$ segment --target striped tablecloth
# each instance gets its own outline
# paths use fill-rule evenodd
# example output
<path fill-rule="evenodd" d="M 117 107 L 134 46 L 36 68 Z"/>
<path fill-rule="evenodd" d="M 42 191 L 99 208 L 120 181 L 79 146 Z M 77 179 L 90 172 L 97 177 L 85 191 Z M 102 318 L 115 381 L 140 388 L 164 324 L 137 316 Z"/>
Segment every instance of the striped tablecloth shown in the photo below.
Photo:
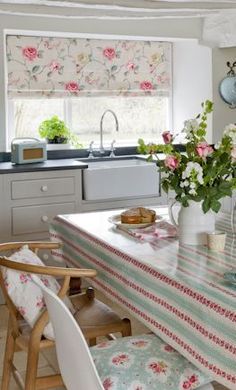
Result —
<path fill-rule="evenodd" d="M 71 265 L 86 268 L 95 268 L 98 272 L 97 278 L 92 282 L 94 286 L 102 291 L 110 298 L 123 306 L 154 332 L 170 344 L 203 371 L 210 373 L 213 379 L 233 390 L 236 388 L 236 286 L 228 284 L 222 277 L 225 272 L 236 268 L 236 245 L 231 232 L 229 215 L 221 214 L 218 218 L 218 229 L 227 232 L 225 252 L 217 252 L 209 251 L 205 246 L 189 246 L 179 245 L 178 238 L 167 238 L 157 240 L 155 245 L 137 239 L 119 230 L 107 220 L 110 216 L 119 212 L 114 210 L 104 212 L 75 214 L 56 217 L 50 227 L 50 235 L 53 240 L 59 240 L 64 243 L 63 250 L 54 254 Z M 156 213 L 166 218 L 167 209 L 158 208 Z"/>

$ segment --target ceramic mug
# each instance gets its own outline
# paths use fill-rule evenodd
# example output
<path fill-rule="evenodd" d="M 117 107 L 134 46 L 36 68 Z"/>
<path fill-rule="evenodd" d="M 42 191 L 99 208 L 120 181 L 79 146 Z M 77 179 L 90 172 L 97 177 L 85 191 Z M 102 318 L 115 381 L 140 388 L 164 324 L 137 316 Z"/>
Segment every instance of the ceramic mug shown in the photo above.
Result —
<path fill-rule="evenodd" d="M 207 233 L 207 243 L 208 247 L 210 250 L 219 251 L 223 251 L 225 247 L 226 235 L 226 233 L 224 232 L 217 231 L 213 232 Z"/>

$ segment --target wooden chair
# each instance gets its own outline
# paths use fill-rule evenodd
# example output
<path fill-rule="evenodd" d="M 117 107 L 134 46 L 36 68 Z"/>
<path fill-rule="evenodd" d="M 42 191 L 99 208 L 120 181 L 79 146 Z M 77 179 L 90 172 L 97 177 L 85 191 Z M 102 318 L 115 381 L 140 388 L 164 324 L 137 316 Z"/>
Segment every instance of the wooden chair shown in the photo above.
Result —
<path fill-rule="evenodd" d="M 16 307 L 9 296 L 4 283 L 1 266 L 27 273 L 34 274 L 47 275 L 62 278 L 63 281 L 58 295 L 61 299 L 65 296 L 69 288 L 71 277 L 80 278 L 86 277 L 91 278 L 96 277 L 96 271 L 84 269 L 40 266 L 20 263 L 7 259 L 6 252 L 14 252 L 19 249 L 24 245 L 28 245 L 29 249 L 35 252 L 41 249 L 56 249 L 60 247 L 60 243 L 44 242 L 19 242 L 15 243 L 10 243 L 0 244 L 0 254 L 4 253 L 4 256 L 0 256 L 0 283 L 9 311 L 9 319 L 4 360 L 1 390 L 8 390 L 11 372 L 20 387 L 26 390 L 47 389 L 63 385 L 61 374 L 41 377 L 37 377 L 37 372 L 39 352 L 46 348 L 54 347 L 54 341 L 46 339 L 43 335 L 43 331 L 48 321 L 48 314 L 46 310 L 42 313 L 32 328 L 26 324 Z M 109 333 L 121 332 L 122 336 L 126 336 L 131 334 L 130 320 L 126 319 L 121 319 L 108 307 L 94 298 L 93 290 L 88 289 L 88 292 L 70 298 L 77 311 L 75 315 L 76 319 L 80 324 L 86 338 L 92 346 L 96 341 L 96 337 L 101 336 L 108 335 L 109 339 L 114 337 Z M 19 350 L 23 350 L 27 352 L 27 361 L 25 385 L 16 368 L 13 363 L 14 353 Z"/>
<path fill-rule="evenodd" d="M 123 390 L 134 388 L 144 388 L 150 390 L 175 390 L 180 388 L 202 390 L 213 390 L 209 377 L 203 374 L 183 357 L 166 344 L 156 336 L 152 334 L 133 337 L 128 337 L 114 341 L 99 344 L 89 349 L 81 331 L 77 323 L 66 306 L 52 291 L 45 287 L 37 277 L 33 276 L 33 280 L 42 290 L 52 324 L 54 329 L 57 355 L 60 368 L 67 390 L 101 390 L 112 388 Z M 69 338 L 64 336 L 69 334 Z"/>

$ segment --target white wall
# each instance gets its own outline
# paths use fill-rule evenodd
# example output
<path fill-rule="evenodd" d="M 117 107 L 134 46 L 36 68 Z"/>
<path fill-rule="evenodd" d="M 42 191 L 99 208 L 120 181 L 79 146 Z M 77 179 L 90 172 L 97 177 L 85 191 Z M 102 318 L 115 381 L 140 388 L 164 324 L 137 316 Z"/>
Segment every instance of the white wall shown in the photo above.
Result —
<path fill-rule="evenodd" d="M 175 42 L 173 46 L 173 129 L 178 132 L 182 129 L 184 120 L 194 118 L 201 110 L 201 103 L 207 99 L 212 100 L 212 50 L 209 48 L 201 45 L 195 40 L 189 41 Z M 212 122 L 210 118 L 208 125 L 208 141 L 212 142 Z"/>

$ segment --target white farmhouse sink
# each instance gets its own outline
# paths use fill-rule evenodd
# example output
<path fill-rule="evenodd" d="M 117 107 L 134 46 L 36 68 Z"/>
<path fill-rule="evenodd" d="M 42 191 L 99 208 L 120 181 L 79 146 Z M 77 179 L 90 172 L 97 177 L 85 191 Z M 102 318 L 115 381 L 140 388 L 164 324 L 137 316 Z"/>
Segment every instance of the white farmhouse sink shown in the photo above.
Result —
<path fill-rule="evenodd" d="M 88 162 L 88 168 L 83 170 L 83 180 L 84 198 L 85 200 L 120 199 L 134 197 L 144 197 L 159 196 L 159 174 L 155 163 L 151 163 L 138 159 L 124 159 Z"/>

